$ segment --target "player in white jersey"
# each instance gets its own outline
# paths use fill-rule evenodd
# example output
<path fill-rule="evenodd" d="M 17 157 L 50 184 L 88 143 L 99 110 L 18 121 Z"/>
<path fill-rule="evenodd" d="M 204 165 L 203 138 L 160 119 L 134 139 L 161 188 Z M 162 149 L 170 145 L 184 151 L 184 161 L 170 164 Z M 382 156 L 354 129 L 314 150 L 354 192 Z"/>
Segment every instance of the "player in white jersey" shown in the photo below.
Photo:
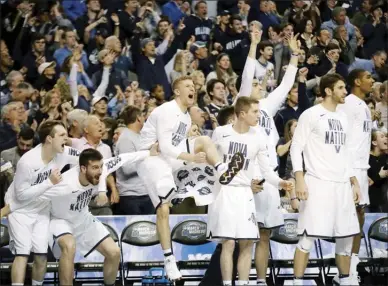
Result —
<path fill-rule="evenodd" d="M 348 76 L 348 84 L 351 89 L 351 94 L 346 97 L 345 104 L 339 106 L 338 109 L 346 113 L 349 122 L 350 130 L 347 139 L 353 161 L 352 165 L 354 169 L 354 174 L 357 178 L 360 187 L 361 195 L 360 201 L 356 208 L 361 229 L 362 231 L 365 219 L 365 206 L 369 205 L 369 184 L 367 171 L 369 168 L 369 161 L 371 141 L 372 121 L 370 110 L 364 100 L 369 93 L 372 92 L 374 80 L 370 72 L 360 69 L 353 69 Z M 361 234 L 354 236 L 352 251 L 350 274 L 351 278 L 356 282 L 358 281 L 357 265 L 359 262 L 358 256 L 361 240 Z M 335 279 L 338 283 L 338 276 L 335 276 Z"/>
<path fill-rule="evenodd" d="M 48 236 L 50 241 L 49 244 L 55 257 L 59 260 L 59 277 L 61 285 L 72 285 L 74 273 L 74 263 L 75 249 L 77 249 L 86 257 L 95 249 L 105 257 L 104 264 L 104 285 L 114 285 L 118 270 L 120 259 L 120 251 L 118 247 L 111 238 L 108 231 L 103 224 L 96 219 L 89 211 L 88 206 L 91 198 L 100 192 L 106 196 L 105 189 L 98 186 L 100 181 L 106 180 L 107 176 L 125 164 L 133 163 L 137 161 L 142 160 L 150 155 L 157 155 L 157 144 L 154 144 L 150 151 L 144 151 L 122 154 L 118 156 L 103 160 L 102 154 L 98 151 L 94 149 L 87 149 L 81 152 L 79 159 L 79 166 L 74 167 L 63 174 L 61 182 L 52 187 L 41 195 L 37 200 L 41 202 L 51 202 L 51 211 L 50 232 L 42 234 Z M 18 209 L 24 207 L 23 203 L 9 201 L 8 208 L 4 208 L 3 212 L 6 213 L 10 211 L 14 212 Z"/>
<path fill-rule="evenodd" d="M 194 104 L 195 87 L 191 77 L 184 76 L 174 81 L 173 88 L 175 99 L 156 108 L 150 115 L 141 131 L 141 141 L 140 145 L 142 149 L 148 149 L 153 143 L 159 142 L 161 156 L 150 157 L 139 163 L 138 174 L 144 182 L 150 197 L 156 209 L 157 219 L 156 223 L 160 241 L 165 257 L 165 267 L 167 275 L 172 281 L 182 278 L 171 250 L 171 238 L 169 222 L 169 208 L 170 202 L 174 203 L 176 198 L 194 197 L 197 205 L 206 205 L 212 203 L 214 197 L 211 190 L 212 186 L 197 188 L 201 184 L 209 180 L 202 180 L 198 185 L 187 182 L 195 186 L 190 189 L 190 184 L 183 190 L 177 189 L 173 173 L 179 170 L 177 174 L 178 180 L 184 180 L 191 173 L 195 174 L 194 168 L 189 170 L 183 170 L 184 162 L 207 163 L 215 168 L 220 176 L 220 183 L 227 184 L 238 170 L 238 165 L 231 169 L 219 158 L 216 147 L 209 137 L 201 136 L 189 140 L 187 135 L 191 126 L 191 118 L 186 109 Z M 215 176 L 213 169 L 208 165 L 204 172 L 210 177 Z M 236 156 L 230 166 L 241 160 L 241 156 Z"/>
<path fill-rule="evenodd" d="M 46 269 L 48 241 L 49 219 L 49 203 L 34 200 L 54 185 L 59 183 L 62 179 L 60 171 L 66 164 L 77 164 L 79 153 L 77 150 L 64 146 L 67 139 L 67 132 L 62 123 L 58 121 L 50 121 L 43 122 L 39 129 L 38 133 L 41 144 L 37 146 L 22 156 L 18 163 L 14 180 L 6 193 L 5 200 L 7 204 L 11 201 L 26 203 L 26 206 L 11 214 L 8 219 L 9 224 L 10 242 L 9 246 L 11 251 L 15 256 L 12 267 L 11 275 L 12 283 L 15 284 L 23 285 L 25 277 L 27 262 L 30 252 L 34 252 L 34 262 L 32 272 L 32 285 L 42 285 Z"/>
<path fill-rule="evenodd" d="M 322 103 L 307 110 L 300 116 L 291 147 L 291 157 L 296 180 L 296 193 L 301 202 L 299 207 L 298 234 L 301 236 L 295 252 L 294 271 L 294 285 L 303 285 L 303 277 L 310 251 L 317 237 L 336 238 L 336 263 L 339 271 L 340 285 L 356 285 L 349 276 L 350 259 L 353 237 L 360 232 L 354 201 L 358 202 L 360 195 L 359 185 L 353 171 L 351 152 L 348 139 L 351 132 L 349 122 L 345 113 L 337 110 L 337 105 L 344 103 L 347 92 L 344 79 L 339 74 L 333 74 L 322 77 L 320 84 L 320 92 L 324 98 Z M 304 176 L 303 161 L 305 165 L 306 173 Z"/>
<path fill-rule="evenodd" d="M 277 188 L 282 188 L 290 191 L 293 187 L 291 182 L 281 180 L 270 166 L 267 149 L 266 139 L 264 135 L 260 135 L 261 130 L 256 127 L 260 116 L 257 100 L 246 97 L 240 97 L 235 104 L 235 112 L 237 119 L 233 125 L 226 125 L 215 129 L 212 139 L 215 143 L 219 153 L 226 164 L 238 152 L 242 154 L 244 158 L 243 167 L 228 185 L 223 185 L 213 204 L 209 206 L 209 217 L 207 233 L 209 239 L 221 240 L 222 244 L 222 249 L 220 262 L 222 277 L 225 285 L 232 285 L 233 263 L 233 253 L 235 245 L 235 241 L 239 241 L 239 256 L 237 265 L 239 281 L 238 285 L 247 285 L 251 266 L 253 242 L 259 239 L 255 210 L 254 196 L 251 188 L 252 180 L 266 180 Z"/>
<path fill-rule="evenodd" d="M 273 118 L 285 102 L 290 91 L 295 81 L 297 70 L 299 47 L 297 40 L 297 35 L 290 38 L 288 42 L 292 53 L 290 61 L 282 81 L 278 87 L 265 98 L 262 97 L 263 93 L 258 80 L 254 78 L 256 62 L 256 50 L 261 38 L 260 32 L 254 31 L 259 34 L 254 39 L 251 35 L 251 44 L 248 56 L 245 65 L 241 80 L 241 87 L 237 86 L 239 93 L 237 97 L 246 96 L 259 100 L 259 107 L 261 115 L 260 120 L 258 125 L 267 137 L 270 160 L 271 167 L 275 170 L 278 166 L 276 148 L 279 137 Z M 269 250 L 269 238 L 271 233 L 271 229 L 278 227 L 284 224 L 283 214 L 280 207 L 280 196 L 277 188 L 268 183 L 264 183 L 264 190 L 255 196 L 256 211 L 256 215 L 260 228 L 260 241 L 256 245 L 255 261 L 259 285 L 266 285 L 266 275 L 268 266 Z"/>

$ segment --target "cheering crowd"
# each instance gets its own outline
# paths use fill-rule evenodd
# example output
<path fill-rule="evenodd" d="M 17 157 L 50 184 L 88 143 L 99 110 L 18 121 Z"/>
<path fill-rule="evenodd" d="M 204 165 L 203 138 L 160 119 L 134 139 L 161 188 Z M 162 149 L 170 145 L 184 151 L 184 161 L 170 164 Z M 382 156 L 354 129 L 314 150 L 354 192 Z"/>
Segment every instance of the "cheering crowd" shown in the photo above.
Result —
<path fill-rule="evenodd" d="M 252 189 L 259 193 L 262 199 L 256 200 L 256 209 L 268 209 L 272 217 L 256 213 L 256 220 L 264 225 L 256 251 L 256 261 L 268 261 L 268 240 L 271 228 L 282 224 L 281 213 L 298 211 L 299 205 L 296 199 L 307 200 L 297 187 L 304 170 L 311 168 L 311 151 L 318 153 L 325 148 L 303 150 L 307 132 L 298 131 L 295 142 L 294 137 L 300 115 L 303 128 L 316 130 L 309 126 L 328 97 L 336 98 L 326 89 L 333 89 L 338 82 L 343 82 L 343 96 L 350 94 L 342 111 L 347 115 L 354 132 L 351 136 L 344 135 L 340 117 L 329 120 L 330 130 L 324 144 L 334 145 L 338 154 L 347 140 L 354 158 L 353 165 L 360 189 L 357 212 L 361 224 L 365 212 L 387 212 L 388 198 L 388 67 L 386 63 L 388 47 L 388 3 L 380 0 L 346 1 L 325 0 L 301 1 L 227 0 L 223 1 L 85 0 L 6 0 L 1 2 L 0 82 L 1 102 L 0 144 L 1 158 L 1 198 L 3 207 L 5 193 L 13 181 L 24 154 L 39 144 L 48 144 L 47 138 L 56 127 L 51 122 L 60 122 L 68 136 L 60 144 L 70 157 L 62 160 L 56 182 L 82 150 L 80 158 L 94 158 L 116 166 L 102 171 L 107 177 L 94 183 L 88 176 L 82 179 L 107 191 L 108 200 L 100 193 L 83 199 L 92 215 L 140 215 L 158 213 L 159 234 L 170 278 L 178 279 L 180 275 L 170 248 L 168 214 L 212 214 L 212 218 L 226 217 L 205 206 L 196 206 L 197 199 L 190 197 L 183 201 L 178 197 L 171 201 L 173 206 L 165 203 L 171 192 L 171 183 L 164 183 L 164 163 L 153 163 L 159 152 L 187 162 L 208 163 L 220 174 L 220 184 L 229 185 L 238 171 L 250 170 L 249 161 L 243 145 L 235 146 L 234 153 L 224 149 L 222 138 L 236 135 L 226 128 L 236 125 L 238 130 L 258 124 L 263 136 L 268 137 L 268 147 L 256 146 L 259 153 L 268 148 L 268 162 L 263 159 L 264 192 L 260 193 L 263 182 L 252 180 Z M 119 160 L 135 162 L 144 148 L 151 149 L 151 156 L 139 165 L 119 163 L 115 159 L 133 152 L 134 158 Z M 259 102 L 260 120 L 255 123 L 241 116 L 256 101 L 244 101 L 246 97 Z M 101 245 L 100 253 L 106 253 L 112 265 L 118 262 L 108 254 L 116 251 L 111 244 Z M 265 283 L 266 263 L 257 266 L 258 283 Z M 171 139 L 160 140 L 177 121 L 181 123 Z M 194 143 L 187 143 L 187 153 L 183 156 L 177 151 L 186 136 Z M 225 237 L 216 222 L 210 237 Z M 33 200 L 34 194 L 26 191 L 18 199 L 25 201 Z M 359 243 L 355 237 L 351 253 L 358 254 Z M 253 240 L 259 236 L 257 225 L 248 238 Z M 278 197 L 282 212 L 275 217 L 271 211 L 278 208 Z M 224 251 L 233 251 L 234 245 L 223 244 Z M 246 245 L 244 257 L 247 261 L 250 245 Z M 305 269 L 296 269 L 298 281 Z M 357 125 L 361 115 L 366 117 L 363 125 Z M 312 242 L 307 239 L 301 241 L 302 248 Z M 177 112 L 175 100 L 185 114 Z M 42 174 L 42 181 L 55 174 Z M 176 122 L 168 117 L 173 114 L 177 114 Z M 158 188 L 157 196 L 149 190 Z M 215 202 L 225 207 L 226 202 Z M 223 279 L 226 286 L 230 279 Z"/>

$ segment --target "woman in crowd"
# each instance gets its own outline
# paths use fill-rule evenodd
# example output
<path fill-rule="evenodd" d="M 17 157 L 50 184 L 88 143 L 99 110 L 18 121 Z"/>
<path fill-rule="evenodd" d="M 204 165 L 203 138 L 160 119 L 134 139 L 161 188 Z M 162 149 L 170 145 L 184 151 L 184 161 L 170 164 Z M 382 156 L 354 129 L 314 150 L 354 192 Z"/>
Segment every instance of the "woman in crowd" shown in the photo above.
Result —
<path fill-rule="evenodd" d="M 206 83 L 207 83 L 212 79 L 217 79 L 222 80 L 226 83 L 230 78 L 238 76 L 234 73 L 230 60 L 229 55 L 225 54 L 226 53 L 222 53 L 217 56 L 216 63 L 216 67 L 215 71 L 210 72 L 207 77 L 206 79 Z"/>

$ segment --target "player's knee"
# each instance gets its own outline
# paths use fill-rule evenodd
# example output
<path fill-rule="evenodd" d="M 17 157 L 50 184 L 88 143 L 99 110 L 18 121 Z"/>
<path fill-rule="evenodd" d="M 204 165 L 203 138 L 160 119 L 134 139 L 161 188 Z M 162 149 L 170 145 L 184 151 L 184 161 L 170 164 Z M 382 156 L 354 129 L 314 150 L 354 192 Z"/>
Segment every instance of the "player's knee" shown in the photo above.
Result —
<path fill-rule="evenodd" d="M 233 240 L 227 240 L 222 243 L 222 251 L 229 252 L 233 253 L 235 246 L 235 241 Z"/>
<path fill-rule="evenodd" d="M 115 244 L 113 245 L 112 245 L 106 253 L 108 253 L 107 254 L 106 258 L 110 260 L 110 261 L 114 261 L 118 262 L 120 259 L 120 251 L 119 247 Z"/>
<path fill-rule="evenodd" d="M 314 245 L 315 238 L 313 237 L 308 237 L 305 235 L 303 235 L 299 240 L 298 245 L 297 243 L 297 248 L 301 251 L 305 253 L 310 253 L 310 252 Z"/>
<path fill-rule="evenodd" d="M 169 204 L 162 204 L 156 211 L 158 221 L 159 220 L 168 220 L 169 218 Z"/>
<path fill-rule="evenodd" d="M 351 256 L 352 245 L 353 243 L 353 237 L 348 237 L 344 238 L 340 238 L 336 239 L 335 253 L 338 255 L 343 256 Z"/>
<path fill-rule="evenodd" d="M 76 246 L 76 242 L 73 236 L 71 235 L 65 235 L 59 239 L 58 243 L 60 247 L 62 254 L 71 255 L 75 256 Z"/>

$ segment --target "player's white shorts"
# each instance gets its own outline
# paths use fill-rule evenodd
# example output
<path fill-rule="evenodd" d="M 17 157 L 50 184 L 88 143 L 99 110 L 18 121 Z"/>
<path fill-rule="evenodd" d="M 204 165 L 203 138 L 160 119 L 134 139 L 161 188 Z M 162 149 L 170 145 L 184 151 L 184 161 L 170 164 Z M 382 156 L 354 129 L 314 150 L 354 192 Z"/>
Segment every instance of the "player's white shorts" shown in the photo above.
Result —
<path fill-rule="evenodd" d="M 81 218 L 75 222 L 71 222 L 66 220 L 60 219 L 52 218 L 50 224 L 50 239 L 49 243 L 55 258 L 59 259 L 61 254 L 61 250 L 58 243 L 58 239 L 62 236 L 66 234 L 72 234 L 76 241 L 76 248 L 80 253 L 86 257 L 93 251 L 97 248 L 100 243 L 110 236 L 109 232 L 103 224 L 96 218 L 93 215 L 89 214 L 87 215 L 82 215 L 82 218 Z"/>
<path fill-rule="evenodd" d="M 38 214 L 33 214 L 13 212 L 8 216 L 8 223 L 10 238 L 9 249 L 16 256 L 29 256 L 30 252 L 32 252 L 37 255 L 46 255 L 47 253 L 48 247 L 50 215 L 50 208 L 46 208 Z"/>
<path fill-rule="evenodd" d="M 367 169 L 354 169 L 355 175 L 357 179 L 360 186 L 361 198 L 360 202 L 359 203 L 360 206 L 365 206 L 370 204 L 369 194 L 368 189 L 369 191 L 369 182 L 368 178 Z"/>
<path fill-rule="evenodd" d="M 298 235 L 306 234 L 307 236 L 322 237 L 334 237 L 338 238 L 356 235 L 360 233 L 360 229 L 354 201 L 352 188 L 350 182 L 342 182 L 325 181 L 317 178 L 310 175 L 306 174 L 304 178 L 308 189 L 308 200 L 300 202 L 298 225 Z"/>
<path fill-rule="evenodd" d="M 240 239 L 245 240 L 259 240 L 259 235 L 255 213 L 255 206 L 252 191 L 250 187 L 221 186 L 221 189 L 217 196 L 215 201 L 209 207 L 207 231 L 207 237 L 212 240 L 236 240 Z"/>
<path fill-rule="evenodd" d="M 276 187 L 266 182 L 263 185 L 263 189 L 260 193 L 254 194 L 255 205 L 256 209 L 256 217 L 259 224 L 260 228 L 270 229 L 278 227 L 284 225 L 284 215 L 281 208 L 281 204 L 279 191 Z"/>
<path fill-rule="evenodd" d="M 158 208 L 161 204 L 180 201 L 188 197 L 193 197 L 198 206 L 211 204 L 214 200 L 212 188 L 217 186 L 216 179 L 218 177 L 213 167 L 203 164 L 195 164 L 191 163 L 186 165 L 184 161 L 165 157 L 161 155 L 159 156 L 151 156 L 138 163 L 137 171 L 139 176 L 143 181 L 147 189 L 154 206 Z M 191 140 L 183 140 L 177 147 L 183 152 L 194 153 L 195 138 Z"/>

